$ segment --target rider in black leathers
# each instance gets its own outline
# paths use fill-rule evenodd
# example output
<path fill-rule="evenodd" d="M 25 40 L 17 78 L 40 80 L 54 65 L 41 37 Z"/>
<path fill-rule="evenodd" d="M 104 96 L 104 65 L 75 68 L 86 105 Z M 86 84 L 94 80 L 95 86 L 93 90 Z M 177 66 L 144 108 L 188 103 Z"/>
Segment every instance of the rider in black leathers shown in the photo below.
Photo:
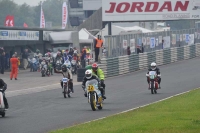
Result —
<path fill-rule="evenodd" d="M 157 80 L 158 78 L 159 89 L 161 89 L 160 82 L 161 84 L 161 75 L 160 70 L 157 66 L 155 62 L 152 62 L 151 64 L 151 68 L 149 68 L 147 74 L 149 74 L 149 71 L 156 71 L 157 76 L 158 74 Z M 149 85 L 149 81 L 147 77 L 147 81 Z"/>
<path fill-rule="evenodd" d="M 0 88 L 3 88 L 3 92 L 2 90 L 4 103 L 5 105 L 5 109 L 8 109 L 9 107 L 7 100 L 5 96 L 5 90 L 7 89 L 7 85 L 1 78 L 0 81 Z"/>

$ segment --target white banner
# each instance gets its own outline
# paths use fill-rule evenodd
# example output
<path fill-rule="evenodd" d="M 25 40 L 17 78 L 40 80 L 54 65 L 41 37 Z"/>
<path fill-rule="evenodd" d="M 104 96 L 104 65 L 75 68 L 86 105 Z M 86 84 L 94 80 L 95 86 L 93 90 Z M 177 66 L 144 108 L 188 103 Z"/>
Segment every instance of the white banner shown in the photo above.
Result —
<path fill-rule="evenodd" d="M 144 47 L 147 43 L 146 40 L 146 37 L 142 37 L 142 42 Z"/>
<path fill-rule="evenodd" d="M 170 48 L 170 36 L 167 36 L 163 38 L 164 40 L 163 48 Z"/>
<path fill-rule="evenodd" d="M 194 34 L 190 34 L 189 36 L 189 40 L 188 45 L 190 45 L 194 44 Z"/>
<path fill-rule="evenodd" d="M 44 13 L 42 7 L 42 2 L 41 4 L 41 8 L 40 21 L 40 28 L 45 28 L 45 20 Z"/>
<path fill-rule="evenodd" d="M 30 31 L 14 30 L 0 30 L 0 40 L 39 40 L 39 31 Z"/>
<path fill-rule="evenodd" d="M 156 44 L 155 45 L 156 41 L 155 43 L 155 37 L 152 37 L 150 40 L 150 48 L 155 48 Z"/>
<path fill-rule="evenodd" d="M 175 45 L 176 43 L 176 34 L 172 34 L 172 44 Z"/>
<path fill-rule="evenodd" d="M 83 0 L 83 10 L 99 10 L 97 9 L 101 8 L 102 4 L 102 0 Z"/>
<path fill-rule="evenodd" d="M 162 36 L 159 36 L 159 44 L 162 44 Z"/>
<path fill-rule="evenodd" d="M 65 29 L 67 24 L 68 14 L 68 10 L 66 2 L 63 3 L 62 12 L 62 29 Z"/>
<path fill-rule="evenodd" d="M 130 39 L 130 47 L 131 53 L 134 53 L 135 51 L 135 39 Z"/>
<path fill-rule="evenodd" d="M 127 49 L 127 40 L 123 40 L 123 48 L 126 49 Z"/>
<path fill-rule="evenodd" d="M 200 4 L 199 0 L 172 0 L 168 1 L 160 0 L 158 1 L 150 0 L 102 0 L 102 9 L 103 21 L 136 21 L 163 20 L 169 20 L 190 19 L 200 19 Z"/>

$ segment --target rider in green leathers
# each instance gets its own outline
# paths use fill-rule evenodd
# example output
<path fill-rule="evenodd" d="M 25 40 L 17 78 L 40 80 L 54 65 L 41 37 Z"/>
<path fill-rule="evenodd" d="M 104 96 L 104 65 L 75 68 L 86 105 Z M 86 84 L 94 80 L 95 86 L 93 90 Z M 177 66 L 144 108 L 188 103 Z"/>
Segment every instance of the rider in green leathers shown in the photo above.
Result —
<path fill-rule="evenodd" d="M 86 66 L 86 70 L 87 69 L 91 70 L 90 69 L 92 70 L 92 74 L 97 76 L 99 78 L 101 85 L 101 87 L 103 87 L 102 91 L 101 94 L 102 92 L 102 96 L 105 100 L 106 99 L 105 92 L 105 83 L 104 82 L 105 78 L 104 73 L 102 69 L 98 68 L 98 64 L 97 63 L 93 63 L 91 67 L 91 65 Z"/>

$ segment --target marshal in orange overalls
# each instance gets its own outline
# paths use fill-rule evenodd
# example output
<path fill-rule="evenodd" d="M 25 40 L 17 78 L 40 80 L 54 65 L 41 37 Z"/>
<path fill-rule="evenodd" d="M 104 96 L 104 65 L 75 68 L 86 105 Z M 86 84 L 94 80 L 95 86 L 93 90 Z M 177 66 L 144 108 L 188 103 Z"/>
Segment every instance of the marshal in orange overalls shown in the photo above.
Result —
<path fill-rule="evenodd" d="M 17 58 L 14 57 L 10 59 L 11 67 L 10 79 L 11 79 L 12 81 L 13 75 L 15 79 L 17 79 L 18 69 L 18 62 L 19 62 L 18 58 Z"/>

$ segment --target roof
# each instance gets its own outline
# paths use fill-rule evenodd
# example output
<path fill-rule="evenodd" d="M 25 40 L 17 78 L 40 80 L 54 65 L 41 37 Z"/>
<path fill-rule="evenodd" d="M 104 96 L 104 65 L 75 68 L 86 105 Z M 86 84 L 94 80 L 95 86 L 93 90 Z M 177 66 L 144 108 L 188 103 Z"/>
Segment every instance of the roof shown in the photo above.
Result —
<path fill-rule="evenodd" d="M 126 32 L 133 31 L 139 31 L 137 30 L 142 31 L 142 33 L 155 32 L 138 26 L 128 27 L 126 27 L 114 26 L 120 28 L 124 31 Z"/>
<path fill-rule="evenodd" d="M 84 28 L 80 30 L 79 33 L 79 42 L 82 43 L 93 43 L 93 39 L 95 39 L 97 38 L 90 33 Z"/>
<path fill-rule="evenodd" d="M 53 32 L 49 33 L 49 39 L 50 43 L 56 44 L 65 43 L 73 43 L 72 40 L 72 33 L 75 31 L 65 31 L 63 32 Z"/>

